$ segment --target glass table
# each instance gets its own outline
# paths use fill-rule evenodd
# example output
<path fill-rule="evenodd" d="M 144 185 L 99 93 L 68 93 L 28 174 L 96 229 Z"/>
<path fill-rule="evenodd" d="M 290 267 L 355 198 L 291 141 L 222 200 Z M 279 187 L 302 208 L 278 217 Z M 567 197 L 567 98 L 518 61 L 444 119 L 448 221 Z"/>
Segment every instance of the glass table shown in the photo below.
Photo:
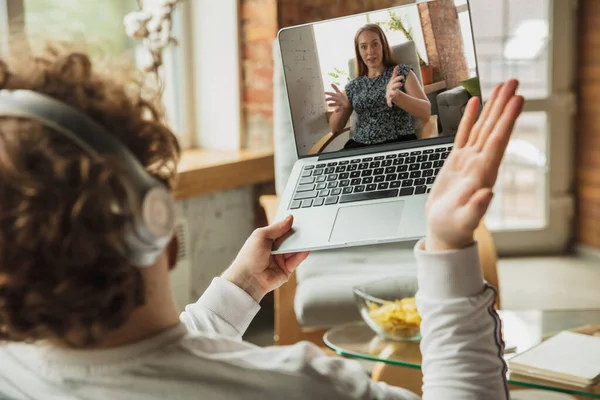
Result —
<path fill-rule="evenodd" d="M 505 310 L 498 313 L 503 322 L 503 336 L 505 343 L 505 361 L 525 351 L 558 332 L 564 330 L 592 330 L 600 329 L 600 310 L 561 310 L 509 311 Z M 324 337 L 325 344 L 337 353 L 343 356 L 417 369 L 421 368 L 421 354 L 418 342 L 387 341 L 379 337 L 363 321 L 340 326 L 327 331 Z M 550 381 L 517 375 L 509 371 L 507 377 L 511 385 L 543 390 L 566 393 L 586 398 L 600 399 L 600 384 L 592 387 L 584 388 L 570 386 Z"/>

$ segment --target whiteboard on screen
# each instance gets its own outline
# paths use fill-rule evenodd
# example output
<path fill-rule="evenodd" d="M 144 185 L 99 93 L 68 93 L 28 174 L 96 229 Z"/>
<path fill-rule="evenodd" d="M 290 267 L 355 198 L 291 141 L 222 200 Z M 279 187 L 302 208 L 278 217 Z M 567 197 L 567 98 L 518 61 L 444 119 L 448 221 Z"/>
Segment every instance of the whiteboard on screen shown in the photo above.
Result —
<path fill-rule="evenodd" d="M 322 76 L 314 33 L 312 25 L 308 25 L 284 30 L 280 32 L 279 39 L 288 95 L 290 100 L 290 108 L 292 116 L 292 123 L 297 143 L 299 154 L 306 154 L 319 139 L 329 133 L 329 128 L 326 117 L 326 104 Z"/>

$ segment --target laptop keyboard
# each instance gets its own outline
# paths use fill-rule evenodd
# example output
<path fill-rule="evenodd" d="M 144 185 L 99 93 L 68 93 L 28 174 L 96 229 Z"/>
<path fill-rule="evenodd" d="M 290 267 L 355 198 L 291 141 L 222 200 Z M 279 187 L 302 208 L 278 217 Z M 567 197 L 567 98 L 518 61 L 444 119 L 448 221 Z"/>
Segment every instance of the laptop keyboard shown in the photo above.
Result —
<path fill-rule="evenodd" d="M 398 153 L 384 156 L 366 156 L 361 158 L 347 159 L 339 161 L 325 162 L 305 166 L 290 205 L 290 209 L 306 208 L 331 205 L 369 200 L 415 195 L 428 193 L 441 167 L 452 149 L 452 146 Z"/>

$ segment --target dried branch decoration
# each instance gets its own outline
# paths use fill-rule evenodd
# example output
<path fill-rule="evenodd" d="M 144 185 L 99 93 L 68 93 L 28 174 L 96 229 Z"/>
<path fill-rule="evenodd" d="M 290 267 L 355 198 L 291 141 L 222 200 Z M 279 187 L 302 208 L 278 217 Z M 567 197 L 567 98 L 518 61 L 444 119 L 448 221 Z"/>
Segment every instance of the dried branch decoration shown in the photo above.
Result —
<path fill-rule="evenodd" d="M 163 50 L 171 45 L 176 45 L 177 41 L 172 35 L 172 14 L 176 5 L 182 0 L 137 0 L 140 10 L 127 14 L 124 19 L 124 22 L 127 35 L 132 38 L 143 41 L 144 47 L 148 50 L 150 57 L 146 65 L 142 66 L 143 70 L 158 75 L 159 68 L 161 67 L 163 62 L 162 55 Z"/>

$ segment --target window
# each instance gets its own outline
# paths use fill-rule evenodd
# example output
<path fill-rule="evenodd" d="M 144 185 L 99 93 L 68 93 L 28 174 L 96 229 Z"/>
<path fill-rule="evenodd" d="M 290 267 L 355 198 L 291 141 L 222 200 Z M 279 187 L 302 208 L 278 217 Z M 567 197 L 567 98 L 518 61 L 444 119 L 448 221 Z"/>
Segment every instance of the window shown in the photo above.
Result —
<path fill-rule="evenodd" d="M 126 14 L 139 9 L 137 0 L 109 0 L 97 1 L 63 0 L 59 2 L 55 0 L 0 0 L 0 14 L 3 6 L 5 11 L 4 20 L 24 21 L 24 31 L 31 44 L 42 44 L 49 40 L 60 40 L 90 44 L 96 56 L 107 58 L 128 58 L 133 62 L 139 61 L 142 53 L 141 43 L 126 36 L 123 20 Z M 188 137 L 182 133 L 189 131 L 186 116 L 187 107 L 182 107 L 180 103 L 183 97 L 182 79 L 178 79 L 183 75 L 182 50 L 178 48 L 169 48 L 164 55 L 164 65 L 161 71 L 165 89 L 163 99 L 167 114 L 167 119 L 173 130 L 178 136 L 184 148 L 189 146 Z M 173 19 L 173 28 L 175 34 L 180 33 L 182 17 L 177 7 Z M 0 15 L 0 21 L 4 18 Z"/>
<path fill-rule="evenodd" d="M 23 0 L 25 15 L 25 30 L 31 42 L 39 42 L 49 40 L 79 40 L 99 44 L 106 56 L 118 56 L 128 53 L 132 56 L 136 43 L 126 36 L 123 24 L 123 19 L 126 14 L 138 8 L 135 0 L 110 0 L 83 2 L 79 0 L 61 0 L 60 3 L 54 0 Z"/>
<path fill-rule="evenodd" d="M 516 125 L 495 190 L 495 197 L 488 213 L 486 223 L 495 234 L 497 245 L 501 253 L 520 253 L 554 251 L 565 247 L 570 239 L 572 210 L 570 150 L 573 144 L 574 125 L 573 121 L 574 107 L 572 90 L 574 81 L 572 65 L 575 15 L 575 0 L 470 0 L 469 5 L 463 0 L 455 0 L 462 26 L 467 26 L 470 7 L 482 93 L 485 100 L 497 83 L 514 77 L 520 80 L 520 92 L 526 99 L 524 112 Z M 463 35 L 471 34 L 463 29 Z"/>

